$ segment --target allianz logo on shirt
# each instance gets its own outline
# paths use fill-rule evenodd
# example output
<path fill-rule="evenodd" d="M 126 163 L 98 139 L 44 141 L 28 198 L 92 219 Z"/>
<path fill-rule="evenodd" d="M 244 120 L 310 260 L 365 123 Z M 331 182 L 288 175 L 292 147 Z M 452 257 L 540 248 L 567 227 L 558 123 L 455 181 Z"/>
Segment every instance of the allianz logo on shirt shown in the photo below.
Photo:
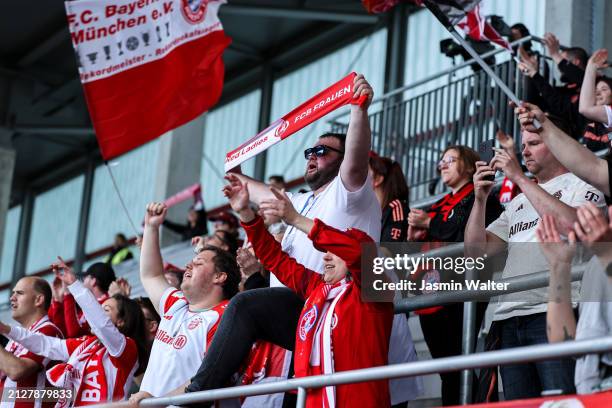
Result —
<path fill-rule="evenodd" d="M 162 330 L 158 330 L 155 339 L 161 342 L 166 344 L 171 345 L 176 349 L 182 349 L 187 342 L 187 338 L 185 335 L 181 335 L 174 337 L 169 335 L 166 331 Z"/>
<path fill-rule="evenodd" d="M 539 219 L 539 217 L 534 220 L 529 222 L 519 222 L 511 226 L 509 234 L 509 238 L 518 233 L 524 231 L 534 228 L 538 223 Z"/>

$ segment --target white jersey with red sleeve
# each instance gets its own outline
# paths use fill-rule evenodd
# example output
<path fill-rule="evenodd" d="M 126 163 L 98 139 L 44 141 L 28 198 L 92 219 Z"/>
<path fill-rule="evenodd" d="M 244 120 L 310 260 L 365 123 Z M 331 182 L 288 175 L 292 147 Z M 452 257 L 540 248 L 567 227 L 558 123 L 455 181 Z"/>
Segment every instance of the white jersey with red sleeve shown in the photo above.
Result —
<path fill-rule="evenodd" d="M 20 344 L 11 340 L 6 346 L 5 349 L 10 352 L 16 357 L 29 359 L 37 363 L 41 367 L 38 371 L 29 376 L 17 381 L 11 380 L 4 372 L 0 372 L 0 386 L 3 390 L 6 388 L 35 388 L 39 389 L 44 388 L 48 385 L 46 381 L 45 368 L 51 361 L 50 359 L 41 355 L 33 353 Z M 32 325 L 28 330 L 52 337 L 63 338 L 63 335 L 57 326 L 52 323 L 47 315 L 45 315 Z M 53 403 L 43 403 L 39 400 L 32 402 L 12 402 L 7 400 L 6 396 L 3 396 L 0 408 L 35 408 L 50 407 L 54 405 Z"/>
<path fill-rule="evenodd" d="M 203 359 L 228 302 L 227 299 L 210 309 L 202 310 L 190 310 L 188 302 L 181 291 L 174 288 L 168 288 L 161 297 L 159 307 L 161 319 L 151 352 L 147 368 L 141 386 L 140 390 L 145 391 L 156 397 L 164 395 L 185 383 L 196 373 Z"/>

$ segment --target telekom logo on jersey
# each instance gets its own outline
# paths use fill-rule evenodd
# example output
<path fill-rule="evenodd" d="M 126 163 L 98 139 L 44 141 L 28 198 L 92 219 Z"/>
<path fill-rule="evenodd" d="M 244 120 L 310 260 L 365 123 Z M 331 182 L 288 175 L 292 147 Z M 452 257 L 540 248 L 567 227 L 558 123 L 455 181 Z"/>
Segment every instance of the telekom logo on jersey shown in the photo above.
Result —
<path fill-rule="evenodd" d="M 156 334 L 156 339 L 166 344 L 171 345 L 176 349 L 181 349 L 187 344 L 187 339 L 185 335 L 181 335 L 174 337 L 169 335 L 166 331 L 162 330 L 158 330 Z"/>

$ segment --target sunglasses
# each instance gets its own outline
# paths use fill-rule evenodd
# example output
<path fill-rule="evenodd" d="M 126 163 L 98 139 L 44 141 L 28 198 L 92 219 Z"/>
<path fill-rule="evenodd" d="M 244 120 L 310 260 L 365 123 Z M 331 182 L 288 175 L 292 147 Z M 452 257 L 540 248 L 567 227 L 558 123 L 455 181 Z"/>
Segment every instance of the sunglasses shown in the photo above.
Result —
<path fill-rule="evenodd" d="M 304 151 L 304 156 L 306 160 L 309 160 L 310 158 L 313 154 L 317 157 L 322 157 L 328 153 L 329 151 L 333 151 L 338 153 L 342 155 L 345 153 L 342 151 L 326 145 L 317 145 L 319 146 L 312 147 L 305 150 Z"/>

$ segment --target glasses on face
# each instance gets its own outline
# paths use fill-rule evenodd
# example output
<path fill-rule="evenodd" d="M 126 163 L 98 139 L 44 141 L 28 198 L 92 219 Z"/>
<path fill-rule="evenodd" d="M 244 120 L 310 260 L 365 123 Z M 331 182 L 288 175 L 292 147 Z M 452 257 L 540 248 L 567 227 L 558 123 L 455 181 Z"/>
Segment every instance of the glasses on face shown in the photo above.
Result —
<path fill-rule="evenodd" d="M 342 155 L 345 153 L 342 151 L 326 145 L 320 145 L 313 147 L 309 148 L 304 151 L 304 156 L 306 160 L 309 160 L 310 158 L 313 154 L 317 157 L 322 157 L 328 153 L 329 151 L 333 151 L 338 153 Z"/>
<path fill-rule="evenodd" d="M 444 158 L 439 161 L 437 167 L 438 170 L 440 170 L 444 167 L 448 167 L 449 166 L 453 163 L 457 162 L 458 158 L 450 156 L 451 157 Z"/>

